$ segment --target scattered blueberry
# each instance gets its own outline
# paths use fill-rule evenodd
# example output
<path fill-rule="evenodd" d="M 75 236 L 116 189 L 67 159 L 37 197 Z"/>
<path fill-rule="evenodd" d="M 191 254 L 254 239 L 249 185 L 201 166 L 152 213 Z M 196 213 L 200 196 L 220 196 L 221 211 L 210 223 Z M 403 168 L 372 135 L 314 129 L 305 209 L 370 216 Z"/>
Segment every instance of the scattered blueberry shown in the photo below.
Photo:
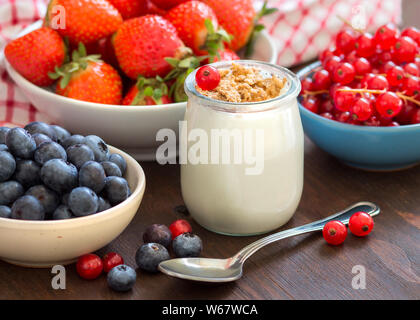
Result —
<path fill-rule="evenodd" d="M 85 139 L 84 136 L 80 135 L 73 135 L 65 139 L 62 143 L 63 148 L 67 150 L 70 146 L 78 144 L 83 144 Z"/>
<path fill-rule="evenodd" d="M 79 175 L 79 185 L 87 187 L 91 189 L 97 193 L 101 192 L 105 186 L 105 179 L 106 177 L 105 172 L 101 164 L 97 162 L 93 161 L 88 161 L 80 168 Z"/>
<path fill-rule="evenodd" d="M 160 244 L 156 243 L 148 243 L 144 244 L 137 250 L 135 258 L 136 262 L 140 269 L 151 272 L 157 272 L 159 263 L 166 260 L 170 259 L 168 251 L 165 247 Z"/>
<path fill-rule="evenodd" d="M 11 216 L 11 210 L 8 206 L 0 205 L 0 218 L 10 218 Z"/>
<path fill-rule="evenodd" d="M 57 194 L 43 185 L 37 185 L 32 187 L 27 190 L 26 195 L 31 195 L 38 199 L 38 200 L 43 206 L 46 214 L 50 214 L 54 212 L 54 210 L 58 207 L 60 200 Z"/>
<path fill-rule="evenodd" d="M 113 290 L 121 292 L 129 291 L 134 285 L 136 281 L 136 273 L 134 269 L 128 266 L 123 264 L 124 265 L 119 265 L 115 267 L 110 270 L 107 276 L 107 283 Z"/>
<path fill-rule="evenodd" d="M 115 176 L 122 177 L 122 174 L 120 169 L 116 163 L 109 161 L 103 161 L 105 162 L 101 162 L 101 164 L 103 167 L 105 171 L 106 176 Z"/>
<path fill-rule="evenodd" d="M 39 164 L 32 160 L 18 160 L 16 164 L 16 168 L 13 179 L 20 183 L 24 188 L 28 188 L 35 185 L 41 184 L 40 174 L 41 168 Z"/>
<path fill-rule="evenodd" d="M 32 134 L 32 136 L 35 141 L 37 147 L 39 147 L 42 143 L 47 142 L 52 142 L 53 140 L 51 138 L 44 134 L 40 133 L 34 133 L 36 134 Z"/>
<path fill-rule="evenodd" d="M 66 152 L 62 146 L 55 142 L 44 142 L 37 148 L 34 154 L 34 158 L 36 162 L 42 165 L 48 161 L 52 159 L 61 159 L 66 161 L 67 160 L 67 156 Z"/>
<path fill-rule="evenodd" d="M 131 194 L 130 189 L 127 182 L 124 178 L 112 176 L 111 176 L 105 179 L 106 184 L 104 190 L 107 198 L 112 205 L 116 205 L 122 202 L 127 199 L 130 195 Z"/>
<path fill-rule="evenodd" d="M 42 166 L 41 171 L 41 178 L 44 184 L 48 187 L 57 192 L 61 194 L 68 192 L 78 186 L 78 174 L 77 170 L 75 166 L 61 159 L 53 159 L 48 161 Z"/>
<path fill-rule="evenodd" d="M 52 215 L 52 220 L 60 220 L 69 219 L 73 217 L 71 210 L 65 205 L 59 205 L 55 210 Z"/>
<path fill-rule="evenodd" d="M 111 206 L 109 202 L 103 198 L 102 197 L 98 197 L 98 204 L 99 202 L 98 209 L 98 213 L 109 209 L 110 207 L 111 209 Z"/>
<path fill-rule="evenodd" d="M 34 197 L 30 195 L 25 195 L 16 200 L 13 205 L 11 211 L 11 218 L 15 219 L 26 220 L 44 220 L 45 216 L 45 212 L 43 207 L 39 201 Z"/>
<path fill-rule="evenodd" d="M 21 128 L 14 128 L 7 132 L 6 139 L 6 144 L 11 153 L 16 157 L 24 159 L 31 159 L 33 155 L 36 148 L 36 144 L 35 141 L 29 133 L 25 130 Z"/>
<path fill-rule="evenodd" d="M 24 194 L 24 190 L 23 186 L 19 183 L 15 181 L 7 181 L 5 182 L 1 182 L 0 185 L 0 205 L 9 205 L 11 204 Z"/>
<path fill-rule="evenodd" d="M 93 214 L 97 212 L 98 208 L 98 198 L 94 191 L 86 187 L 79 187 L 72 190 L 69 197 L 69 207 L 75 216 L 85 216 Z"/>
<path fill-rule="evenodd" d="M 57 139 L 56 139 L 59 144 L 62 144 L 65 140 L 71 136 L 71 134 L 65 129 L 59 126 L 55 125 L 54 125 L 49 126 L 53 129 L 56 135 Z"/>
<path fill-rule="evenodd" d="M 172 243 L 173 250 L 176 256 L 181 258 L 186 257 L 196 257 L 200 256 L 202 249 L 202 242 L 200 238 L 196 235 L 191 233 L 183 233 L 175 238 Z"/>
<path fill-rule="evenodd" d="M 100 137 L 94 135 L 90 135 L 85 137 L 84 142 L 94 153 L 96 161 L 100 162 L 108 160 L 109 154 L 108 146 L 105 143 Z"/>
<path fill-rule="evenodd" d="M 57 141 L 57 137 L 55 132 L 53 128 L 49 125 L 43 122 L 32 122 L 28 124 L 23 128 L 27 131 L 32 135 L 36 134 L 37 133 L 43 134 L 49 137 L 52 141 Z"/>
<path fill-rule="evenodd" d="M 67 148 L 66 152 L 67 154 L 68 161 L 72 163 L 79 169 L 87 162 L 89 161 L 93 161 L 95 157 L 94 156 L 93 152 L 87 145 L 83 144 L 76 144 Z"/>
<path fill-rule="evenodd" d="M 8 148 L 6 144 L 0 144 L 0 151 L 8 151 Z"/>
<path fill-rule="evenodd" d="M 0 151 L 0 182 L 6 181 L 7 180 L 12 176 L 15 171 L 16 167 L 16 162 L 14 158 L 9 152 L 5 151 Z"/>
<path fill-rule="evenodd" d="M 127 166 L 126 160 L 120 155 L 118 154 L 111 154 L 108 160 L 118 165 L 121 171 L 122 175 L 124 175 L 126 170 Z"/>
<path fill-rule="evenodd" d="M 172 235 L 171 232 L 167 226 L 160 224 L 153 224 L 146 228 L 145 232 L 143 234 L 143 241 L 146 243 L 158 243 L 164 246 L 164 247 L 168 247 L 170 244 L 172 239 Z"/>
<path fill-rule="evenodd" d="M 9 130 L 10 132 L 10 128 L 6 127 L 0 127 L 0 144 L 6 144 L 6 136 L 8 132 Z"/>

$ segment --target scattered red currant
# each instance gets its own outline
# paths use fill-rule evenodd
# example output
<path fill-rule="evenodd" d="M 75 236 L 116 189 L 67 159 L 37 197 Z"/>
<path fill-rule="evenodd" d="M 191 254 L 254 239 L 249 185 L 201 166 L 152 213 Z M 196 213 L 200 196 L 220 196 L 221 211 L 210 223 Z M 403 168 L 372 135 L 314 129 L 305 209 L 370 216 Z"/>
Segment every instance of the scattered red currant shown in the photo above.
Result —
<path fill-rule="evenodd" d="M 111 269 L 119 265 L 125 264 L 124 263 L 124 261 L 122 257 L 118 254 L 114 252 L 109 252 L 111 253 L 107 253 L 102 259 L 103 264 L 103 268 L 104 272 L 108 273 Z"/>
<path fill-rule="evenodd" d="M 81 256 L 78 260 L 76 266 L 77 271 L 80 276 L 81 277 L 88 280 L 92 280 L 97 278 L 102 272 L 103 270 L 103 265 L 102 261 L 97 255 L 93 254 L 88 254 Z"/>
<path fill-rule="evenodd" d="M 347 235 L 347 229 L 345 225 L 341 222 L 337 220 L 334 220 L 329 222 L 324 226 L 323 231 L 323 236 L 325 240 L 328 244 L 335 245 L 339 245 L 343 243 Z"/>
<path fill-rule="evenodd" d="M 195 77 L 197 85 L 203 90 L 211 90 L 215 89 L 218 85 L 220 81 L 220 74 L 217 69 L 211 66 L 203 66 L 198 69 Z"/>
<path fill-rule="evenodd" d="M 189 232 L 192 232 L 192 228 L 188 221 L 181 219 L 174 221 L 169 227 L 170 232 L 171 230 L 172 235 L 172 239 L 174 239 L 181 234 Z"/>
<path fill-rule="evenodd" d="M 349 228 L 352 234 L 356 235 L 357 236 L 362 237 L 367 235 L 372 231 L 374 224 L 373 218 L 368 214 L 365 212 L 360 211 L 355 213 L 350 217 L 349 224 Z"/>

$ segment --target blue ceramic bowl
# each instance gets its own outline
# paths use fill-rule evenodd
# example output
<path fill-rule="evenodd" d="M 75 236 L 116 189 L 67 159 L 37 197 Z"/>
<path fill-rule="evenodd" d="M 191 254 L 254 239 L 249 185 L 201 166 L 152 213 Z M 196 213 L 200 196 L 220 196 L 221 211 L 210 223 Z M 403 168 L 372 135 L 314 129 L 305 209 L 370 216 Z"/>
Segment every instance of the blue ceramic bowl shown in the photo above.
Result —
<path fill-rule="evenodd" d="M 397 127 L 374 127 L 350 125 L 327 119 L 308 110 L 299 103 L 299 108 L 305 133 L 311 140 L 323 150 L 337 158 L 341 161 L 350 166 L 362 169 L 376 171 L 388 171 L 408 168 L 420 163 L 420 124 L 412 125 L 405 125 Z M 316 62 L 299 71 L 297 74 L 300 79 L 310 75 L 314 68 L 318 67 L 320 63 Z"/>

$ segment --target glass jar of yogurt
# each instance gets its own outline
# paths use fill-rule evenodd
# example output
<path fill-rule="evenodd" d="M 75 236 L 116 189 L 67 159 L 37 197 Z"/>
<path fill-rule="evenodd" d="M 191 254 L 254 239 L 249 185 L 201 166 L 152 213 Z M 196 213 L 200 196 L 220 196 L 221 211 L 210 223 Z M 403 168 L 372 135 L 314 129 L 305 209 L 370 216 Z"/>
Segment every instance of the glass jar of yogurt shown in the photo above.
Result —
<path fill-rule="evenodd" d="M 252 68 L 259 71 L 265 80 L 275 76 L 283 80 L 284 86 L 276 97 L 265 101 L 247 102 L 235 102 L 218 100 L 206 95 L 196 86 L 195 77 L 196 71 L 192 72 L 185 81 L 185 90 L 188 96 L 188 103 L 180 139 L 181 184 L 183 198 L 192 217 L 202 226 L 214 232 L 230 235 L 254 235 L 269 232 L 285 224 L 293 215 L 300 201 L 303 184 L 304 137 L 297 102 L 297 96 L 300 91 L 300 82 L 292 72 L 282 67 L 266 63 L 247 60 L 230 62 L 221 62 L 212 64 L 217 70 L 225 72 L 232 67 L 232 63 L 243 68 Z M 250 94 L 259 94 L 254 92 L 250 89 Z M 229 90 L 229 82 L 225 87 Z M 246 75 L 242 80 L 247 81 Z"/>

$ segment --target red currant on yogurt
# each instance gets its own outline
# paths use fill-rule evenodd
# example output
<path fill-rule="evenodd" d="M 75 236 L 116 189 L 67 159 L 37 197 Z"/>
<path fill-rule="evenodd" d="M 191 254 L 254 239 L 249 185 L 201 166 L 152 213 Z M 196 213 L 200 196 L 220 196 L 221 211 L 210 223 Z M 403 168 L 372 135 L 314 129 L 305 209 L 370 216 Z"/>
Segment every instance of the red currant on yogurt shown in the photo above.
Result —
<path fill-rule="evenodd" d="M 203 66 L 198 69 L 195 76 L 196 84 L 203 90 L 211 90 L 215 89 L 218 85 L 220 81 L 220 74 L 217 69 L 211 66 Z"/>
<path fill-rule="evenodd" d="M 79 258 L 76 264 L 76 268 L 79 275 L 83 278 L 88 280 L 92 280 L 97 278 L 102 272 L 103 270 L 103 265 L 102 261 L 97 255 L 93 254 L 87 254 L 80 257 Z"/>
<path fill-rule="evenodd" d="M 323 229 L 323 236 L 325 240 L 328 244 L 335 245 L 339 245 L 343 243 L 347 235 L 347 229 L 345 225 L 341 222 L 337 220 L 333 220 L 326 223 Z"/>
<path fill-rule="evenodd" d="M 367 235 L 372 231 L 374 224 L 373 218 L 368 214 L 365 212 L 360 211 L 355 213 L 350 217 L 349 224 L 349 228 L 352 234 L 356 235 L 357 236 L 362 237 Z"/>
<path fill-rule="evenodd" d="M 393 92 L 389 92 L 389 91 L 381 94 L 377 97 L 376 102 L 376 109 L 379 114 L 383 117 L 388 118 L 392 118 L 398 115 L 402 109 L 403 105 L 403 104 L 402 100 Z"/>
<path fill-rule="evenodd" d="M 104 272 L 108 273 L 111 269 L 119 265 L 125 264 L 124 263 L 122 256 L 114 252 L 109 252 L 111 253 L 107 253 L 102 259 L 103 264 L 103 268 Z"/>

